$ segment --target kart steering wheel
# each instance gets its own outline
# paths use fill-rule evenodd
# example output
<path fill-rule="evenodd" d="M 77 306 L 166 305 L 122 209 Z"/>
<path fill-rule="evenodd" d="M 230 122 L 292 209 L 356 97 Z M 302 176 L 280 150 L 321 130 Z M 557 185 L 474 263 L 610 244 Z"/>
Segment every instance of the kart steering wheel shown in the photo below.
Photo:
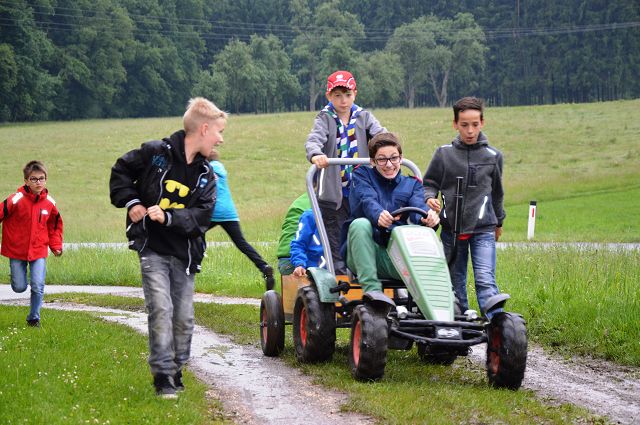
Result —
<path fill-rule="evenodd" d="M 407 206 L 408 207 L 403 207 L 396 210 L 390 213 L 393 217 L 400 215 L 401 219 L 406 216 L 407 216 L 411 213 L 416 213 L 420 215 L 425 218 L 429 215 L 428 214 L 427 211 L 417 207 Z"/>

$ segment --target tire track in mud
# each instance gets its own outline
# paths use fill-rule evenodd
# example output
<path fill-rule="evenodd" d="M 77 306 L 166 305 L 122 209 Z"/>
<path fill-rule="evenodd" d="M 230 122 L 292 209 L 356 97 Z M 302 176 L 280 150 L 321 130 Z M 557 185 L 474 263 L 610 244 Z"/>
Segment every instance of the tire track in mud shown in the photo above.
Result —
<path fill-rule="evenodd" d="M 529 344 L 526 369 L 522 387 L 533 390 L 541 399 L 550 399 L 583 407 L 595 414 L 605 416 L 619 424 L 640 424 L 640 369 L 616 365 L 601 360 L 576 358 L 568 360 L 556 355 L 545 353 L 542 348 Z M 484 366 L 486 362 L 486 344 L 475 346 L 469 356 L 471 360 Z"/>

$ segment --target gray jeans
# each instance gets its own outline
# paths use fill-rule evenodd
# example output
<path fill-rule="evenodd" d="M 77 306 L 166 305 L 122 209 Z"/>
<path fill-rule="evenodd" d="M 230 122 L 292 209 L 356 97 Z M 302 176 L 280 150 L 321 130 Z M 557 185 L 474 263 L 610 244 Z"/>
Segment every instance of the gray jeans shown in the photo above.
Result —
<path fill-rule="evenodd" d="M 148 361 L 153 375 L 162 374 L 173 375 L 182 368 L 189 358 L 194 324 L 194 308 L 193 303 L 194 281 L 194 274 L 187 275 L 185 271 L 186 267 L 184 263 L 176 257 L 159 254 L 147 248 L 140 253 L 140 260 L 143 288 L 148 316 L 149 346 L 150 353 Z"/>

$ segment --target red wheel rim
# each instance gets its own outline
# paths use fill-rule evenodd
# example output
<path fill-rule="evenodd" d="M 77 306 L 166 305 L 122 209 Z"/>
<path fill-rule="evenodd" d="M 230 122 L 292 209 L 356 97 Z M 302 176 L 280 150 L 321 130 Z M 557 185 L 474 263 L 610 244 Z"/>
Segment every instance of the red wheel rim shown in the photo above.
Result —
<path fill-rule="evenodd" d="M 354 365 L 358 368 L 360 354 L 361 332 L 361 322 L 358 320 L 355 325 L 353 332 L 352 341 L 352 352 Z"/>
<path fill-rule="evenodd" d="M 497 374 L 500 366 L 500 358 L 499 351 L 502 344 L 501 332 L 497 328 L 492 331 L 490 340 L 489 361 L 489 369 L 492 374 Z"/>
<path fill-rule="evenodd" d="M 301 344 L 303 348 L 306 346 L 307 338 L 307 315 L 306 308 L 303 307 L 300 313 L 299 325 L 300 331 L 300 336 Z"/>
<path fill-rule="evenodd" d="M 266 309 L 263 308 L 261 314 L 261 321 L 262 329 L 261 329 L 263 341 L 266 342 L 268 337 L 268 327 Z"/>

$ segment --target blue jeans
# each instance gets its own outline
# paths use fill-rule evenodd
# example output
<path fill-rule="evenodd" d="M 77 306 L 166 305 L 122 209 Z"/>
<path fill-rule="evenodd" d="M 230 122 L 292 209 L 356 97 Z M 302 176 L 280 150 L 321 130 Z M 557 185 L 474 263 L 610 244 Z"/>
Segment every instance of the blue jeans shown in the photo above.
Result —
<path fill-rule="evenodd" d="M 27 266 L 29 266 L 30 272 L 31 297 L 30 300 L 30 311 L 26 320 L 40 320 L 40 311 L 43 301 L 46 271 L 46 258 L 41 258 L 31 261 L 10 259 L 11 287 L 14 292 L 21 293 L 27 289 Z"/>
<path fill-rule="evenodd" d="M 147 248 L 140 253 L 140 260 L 142 279 L 142 283 L 148 317 L 149 345 L 150 354 L 148 361 L 153 375 L 164 374 L 172 376 L 181 369 L 190 357 L 191 342 L 194 326 L 194 308 L 193 304 L 194 282 L 194 274 L 186 275 L 186 265 L 178 258 L 167 255 L 161 255 Z"/>
<path fill-rule="evenodd" d="M 478 304 L 483 314 L 486 301 L 492 296 L 500 293 L 495 280 L 496 260 L 496 244 L 494 232 L 473 234 L 468 240 L 457 240 L 457 255 L 451 271 L 452 284 L 462 312 L 469 308 L 467 294 L 467 268 L 469 253 L 471 253 L 471 258 Z M 440 234 L 447 258 L 452 248 L 453 234 L 443 229 Z M 492 315 L 501 310 L 493 310 Z"/>

